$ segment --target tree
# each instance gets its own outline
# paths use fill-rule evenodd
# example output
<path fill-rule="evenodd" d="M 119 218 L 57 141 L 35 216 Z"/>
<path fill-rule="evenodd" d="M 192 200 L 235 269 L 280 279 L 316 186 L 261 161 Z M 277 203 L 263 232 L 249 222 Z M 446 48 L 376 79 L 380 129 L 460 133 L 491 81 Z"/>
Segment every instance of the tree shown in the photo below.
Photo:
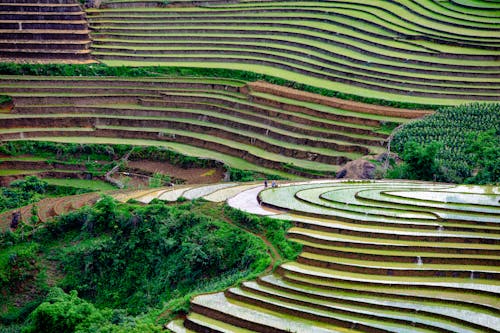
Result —
<path fill-rule="evenodd" d="M 434 141 L 425 146 L 421 145 L 414 141 L 410 141 L 405 144 L 402 157 L 406 165 L 405 172 L 405 176 L 410 179 L 427 180 L 436 180 L 439 174 L 439 166 L 435 158 L 437 153 L 441 147 L 439 143 Z"/>
<path fill-rule="evenodd" d="M 473 159 L 474 165 L 477 170 L 477 174 L 473 177 L 466 180 L 469 182 L 482 184 L 491 183 L 500 183 L 500 133 L 499 133 L 493 129 L 488 131 L 480 133 L 475 139 L 473 134 L 468 136 L 468 146 L 466 152 L 473 155 Z"/>

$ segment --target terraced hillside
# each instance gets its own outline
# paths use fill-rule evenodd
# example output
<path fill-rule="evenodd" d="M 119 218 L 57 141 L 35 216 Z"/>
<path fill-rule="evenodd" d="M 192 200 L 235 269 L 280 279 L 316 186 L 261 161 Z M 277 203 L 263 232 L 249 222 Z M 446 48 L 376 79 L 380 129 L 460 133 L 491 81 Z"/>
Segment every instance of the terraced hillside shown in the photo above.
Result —
<path fill-rule="evenodd" d="M 46 62 L 86 63 L 91 62 L 90 51 L 90 40 L 86 15 L 77 0 L 0 0 L 0 61 L 19 62 L 31 61 Z"/>
<path fill-rule="evenodd" d="M 395 101 L 431 104 L 458 104 L 469 101 L 488 101 L 500 99 L 500 13 L 495 3 L 487 1 L 437 1 L 425 0 L 363 1 L 359 0 L 331 1 L 168 1 L 106 0 L 100 8 L 88 10 L 93 40 L 93 55 L 102 62 L 111 65 L 159 65 L 239 69 L 272 75 L 318 87 L 369 97 Z"/>
<path fill-rule="evenodd" d="M 244 188 L 236 184 L 226 184 L 222 187 L 204 187 L 193 189 L 164 190 L 156 193 L 140 194 L 134 198 L 147 202 L 154 197 L 171 201 L 169 194 L 199 196 L 216 201 L 229 199 L 228 204 L 254 213 L 269 214 L 274 218 L 292 220 L 296 226 L 289 231 L 289 238 L 303 244 L 303 251 L 296 262 L 283 263 L 276 272 L 222 292 L 197 296 L 191 301 L 191 312 L 184 321 L 179 320 L 169 323 L 168 328 L 175 332 L 442 332 L 496 332 L 500 326 L 499 290 L 500 230 L 500 193 L 498 187 L 440 185 L 428 183 L 388 182 L 341 183 L 334 181 L 318 181 L 305 183 L 285 184 L 279 187 L 265 190 L 255 185 Z"/>
<path fill-rule="evenodd" d="M 183 153 L 220 160 L 233 167 L 286 176 L 295 175 L 312 177 L 334 175 L 340 165 L 363 156 L 383 152 L 386 139 L 392 127 L 429 112 L 424 111 L 397 109 L 338 100 L 259 82 L 247 84 L 241 81 L 221 79 L 185 78 L 136 78 L 132 79 L 77 77 L 20 77 L 6 76 L 0 78 L 0 86 L 3 91 L 13 97 L 15 107 L 10 113 L 0 114 L 2 125 L 0 140 L 30 139 L 88 143 L 133 143 L 143 145 L 165 145 Z"/>

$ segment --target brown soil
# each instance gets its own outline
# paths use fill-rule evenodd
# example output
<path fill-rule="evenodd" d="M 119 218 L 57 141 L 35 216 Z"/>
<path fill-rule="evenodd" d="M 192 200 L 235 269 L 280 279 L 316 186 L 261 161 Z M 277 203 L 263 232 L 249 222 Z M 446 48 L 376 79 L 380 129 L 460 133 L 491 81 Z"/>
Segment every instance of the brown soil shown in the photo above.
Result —
<path fill-rule="evenodd" d="M 330 106 L 357 112 L 381 115 L 406 118 L 418 118 L 435 112 L 427 110 L 417 110 L 403 109 L 383 106 L 368 104 L 319 95 L 273 84 L 261 81 L 248 83 L 249 88 L 255 91 L 269 93 L 278 96 L 309 102 Z"/>
<path fill-rule="evenodd" d="M 186 184 L 200 184 L 217 183 L 224 179 L 224 170 L 220 168 L 196 168 L 184 169 L 166 162 L 146 161 L 128 161 L 128 167 L 143 170 L 152 173 L 160 173 L 171 176 L 173 178 L 182 179 L 186 181 Z"/>

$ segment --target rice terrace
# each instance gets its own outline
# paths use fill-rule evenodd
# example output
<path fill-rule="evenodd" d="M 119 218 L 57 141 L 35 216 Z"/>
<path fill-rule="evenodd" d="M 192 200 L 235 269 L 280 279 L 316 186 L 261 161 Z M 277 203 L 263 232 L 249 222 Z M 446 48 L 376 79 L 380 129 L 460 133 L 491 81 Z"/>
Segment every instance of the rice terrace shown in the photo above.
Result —
<path fill-rule="evenodd" d="M 160 333 L 294 332 L 298 333 L 355 332 L 500 332 L 500 1 L 496 0 L 33 0 L 0 0 L 0 333 Z"/>

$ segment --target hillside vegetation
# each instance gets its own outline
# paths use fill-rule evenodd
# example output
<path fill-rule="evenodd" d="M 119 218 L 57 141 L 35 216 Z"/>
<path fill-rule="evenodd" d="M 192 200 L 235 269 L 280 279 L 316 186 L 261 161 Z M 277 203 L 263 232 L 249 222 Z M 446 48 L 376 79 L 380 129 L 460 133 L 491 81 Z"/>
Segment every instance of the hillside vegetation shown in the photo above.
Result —
<path fill-rule="evenodd" d="M 394 139 L 391 147 L 403 157 L 413 154 L 410 150 L 421 149 L 413 145 L 427 146 L 434 145 L 437 149 L 431 158 L 435 160 L 435 170 L 429 170 L 428 180 L 436 179 L 442 181 L 459 183 L 463 182 L 484 184 L 500 182 L 500 104 L 473 104 L 457 107 L 453 107 L 441 109 L 436 113 L 406 125 L 394 135 Z M 402 178 L 416 176 L 404 170 L 397 170 L 403 172 L 396 175 Z M 420 170 L 427 169 L 425 165 L 421 165 Z"/>

